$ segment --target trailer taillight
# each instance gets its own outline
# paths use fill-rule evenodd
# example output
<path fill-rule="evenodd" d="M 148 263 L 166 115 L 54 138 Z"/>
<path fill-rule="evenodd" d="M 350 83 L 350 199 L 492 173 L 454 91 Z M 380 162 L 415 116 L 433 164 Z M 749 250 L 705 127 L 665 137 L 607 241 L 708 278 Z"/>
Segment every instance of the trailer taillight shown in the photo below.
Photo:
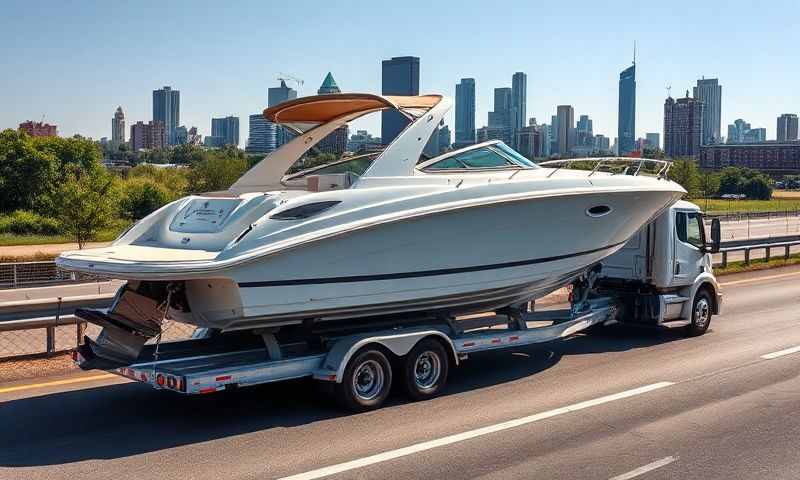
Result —
<path fill-rule="evenodd" d="M 158 374 L 156 377 L 156 384 L 157 382 L 158 386 L 163 387 L 165 386 L 166 381 L 165 377 L 161 374 Z"/>

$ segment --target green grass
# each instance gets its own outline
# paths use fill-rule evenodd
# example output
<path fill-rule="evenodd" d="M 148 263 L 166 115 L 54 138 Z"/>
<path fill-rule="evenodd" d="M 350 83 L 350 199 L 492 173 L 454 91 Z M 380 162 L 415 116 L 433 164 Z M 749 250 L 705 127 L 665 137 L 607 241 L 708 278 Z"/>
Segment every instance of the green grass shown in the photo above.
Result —
<path fill-rule="evenodd" d="M 774 198 L 770 200 L 747 200 L 703 199 L 690 199 L 707 213 L 747 212 L 785 211 L 788 210 L 793 211 L 800 210 L 800 198 Z"/>
<path fill-rule="evenodd" d="M 752 259 L 748 265 L 741 261 L 729 262 L 725 268 L 718 267 L 714 267 L 714 274 L 721 275 L 770 269 L 800 264 L 800 254 L 792 254 L 787 260 L 781 255 L 778 257 L 772 257 L 768 263 L 762 259 Z"/>
<path fill-rule="evenodd" d="M 4 233 L 0 235 L 0 246 L 39 245 L 65 243 L 74 243 L 74 239 L 67 235 L 21 235 Z M 114 240 L 131 222 L 124 219 L 117 219 L 112 226 L 107 229 L 100 231 L 93 241 L 105 242 Z"/>

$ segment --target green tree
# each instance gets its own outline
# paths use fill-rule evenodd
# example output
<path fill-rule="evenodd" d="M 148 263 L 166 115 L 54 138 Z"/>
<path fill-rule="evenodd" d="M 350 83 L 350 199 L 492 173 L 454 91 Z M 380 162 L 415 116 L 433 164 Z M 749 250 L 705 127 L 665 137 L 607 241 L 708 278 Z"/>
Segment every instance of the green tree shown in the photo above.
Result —
<path fill-rule="evenodd" d="M 674 161 L 669 171 L 669 178 L 681 185 L 687 192 L 687 198 L 696 198 L 701 194 L 700 185 L 700 174 L 696 162 L 692 159 L 681 159 Z"/>
<path fill-rule="evenodd" d="M 59 161 L 52 153 L 37 149 L 29 135 L 8 129 L 0 133 L 0 212 L 10 212 L 16 210 L 35 210 L 39 205 L 39 200 L 50 192 L 58 177 Z"/>
<path fill-rule="evenodd" d="M 206 192 L 224 190 L 234 183 L 248 168 L 248 163 L 244 156 L 234 157 L 225 156 L 225 151 L 218 151 L 214 152 L 204 152 L 202 160 L 193 162 L 188 173 L 189 192 Z"/>
<path fill-rule="evenodd" d="M 89 169 L 82 169 L 76 165 L 71 165 L 66 168 L 63 181 L 59 183 L 53 195 L 58 207 L 54 212 L 65 233 L 72 235 L 81 250 L 86 242 L 92 240 L 96 235 L 98 231 L 109 226 L 115 218 L 117 201 L 114 176 L 101 166 Z"/>
<path fill-rule="evenodd" d="M 121 196 L 119 204 L 119 209 L 120 215 L 126 218 L 134 220 L 138 220 L 143 218 L 164 205 L 175 199 L 175 195 L 165 186 L 152 179 L 143 177 L 130 178 L 122 184 L 121 191 Z"/>
<path fill-rule="evenodd" d="M 204 149 L 200 146 L 188 145 L 180 145 L 173 148 L 170 153 L 172 161 L 164 163 L 172 163 L 182 165 L 188 165 L 202 160 L 204 155 Z"/>
<path fill-rule="evenodd" d="M 720 184 L 720 179 L 719 175 L 711 171 L 705 170 L 707 171 L 701 171 L 699 175 L 699 182 L 698 186 L 702 196 L 706 201 L 705 209 L 708 210 L 708 200 L 710 197 L 714 197 L 718 195 Z"/>

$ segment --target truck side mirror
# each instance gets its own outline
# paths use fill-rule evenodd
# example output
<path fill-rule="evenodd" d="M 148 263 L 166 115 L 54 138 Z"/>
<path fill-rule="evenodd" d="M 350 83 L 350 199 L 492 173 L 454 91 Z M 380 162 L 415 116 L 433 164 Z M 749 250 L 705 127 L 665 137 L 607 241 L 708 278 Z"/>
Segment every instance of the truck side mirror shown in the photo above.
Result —
<path fill-rule="evenodd" d="M 710 253 L 715 253 L 719 252 L 721 240 L 721 226 L 719 218 L 713 218 L 711 225 L 711 244 L 709 245 L 709 249 Z"/>

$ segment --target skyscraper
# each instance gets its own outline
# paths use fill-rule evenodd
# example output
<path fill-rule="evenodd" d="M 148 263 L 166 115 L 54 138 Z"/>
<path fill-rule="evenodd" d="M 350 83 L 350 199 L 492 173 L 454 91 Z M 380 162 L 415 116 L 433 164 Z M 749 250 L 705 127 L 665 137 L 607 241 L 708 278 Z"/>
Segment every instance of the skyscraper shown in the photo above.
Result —
<path fill-rule="evenodd" d="M 284 80 L 280 78 L 280 86 L 268 88 L 268 108 L 283 102 L 297 98 L 297 91 L 287 86 Z"/>
<path fill-rule="evenodd" d="M 317 92 L 317 94 L 334 94 L 341 93 L 341 91 L 334 79 L 331 73 L 332 72 L 328 72 Z"/>
<path fill-rule="evenodd" d="M 559 105 L 557 108 L 558 130 L 558 147 L 560 155 L 563 157 L 567 156 L 571 152 L 575 142 L 575 133 L 574 110 L 571 105 Z"/>
<path fill-rule="evenodd" d="M 512 89 L 507 87 L 494 88 L 494 110 L 489 112 L 487 121 L 488 127 L 492 128 L 496 132 L 503 131 L 497 138 L 512 146 L 513 125 L 512 127 Z"/>
<path fill-rule="evenodd" d="M 154 122 L 162 122 L 164 126 L 165 141 L 165 145 L 172 145 L 176 144 L 176 129 L 180 123 L 180 91 L 176 90 L 172 90 L 170 86 L 166 86 L 161 89 L 153 91 L 153 107 L 152 114 Z"/>
<path fill-rule="evenodd" d="M 635 79 L 636 67 L 634 58 L 633 64 L 621 72 L 619 76 L 618 103 L 618 154 L 623 155 L 635 150 L 635 124 L 636 102 L 636 83 Z"/>
<path fill-rule="evenodd" d="M 420 61 L 419 57 L 406 56 L 404 57 L 396 57 L 382 61 L 382 95 L 419 95 L 419 75 Z M 408 124 L 409 120 L 397 110 L 382 110 L 381 138 L 384 145 L 391 143 Z"/>
<path fill-rule="evenodd" d="M 217 146 L 223 146 L 230 145 L 239 147 L 239 117 L 229 116 L 228 117 L 218 118 L 212 118 L 212 137 L 220 140 L 216 140 Z"/>
<path fill-rule="evenodd" d="M 112 134 L 111 138 L 112 146 L 116 148 L 125 143 L 125 118 L 121 106 L 118 106 L 112 119 Z"/>
<path fill-rule="evenodd" d="M 130 142 L 131 150 L 136 151 L 143 149 L 161 149 L 166 146 L 165 141 L 166 136 L 164 123 L 160 121 L 151 121 L 146 124 L 140 121 L 130 126 Z"/>
<path fill-rule="evenodd" d="M 558 115 L 552 115 L 551 118 L 550 135 L 551 143 L 550 154 L 559 154 L 559 142 L 558 138 L 559 132 Z"/>
<path fill-rule="evenodd" d="M 274 151 L 277 147 L 276 143 L 277 135 L 277 125 L 266 120 L 262 113 L 258 113 L 249 116 L 249 134 L 246 149 L 247 153 L 268 154 Z"/>
<path fill-rule="evenodd" d="M 514 138 L 516 147 L 516 132 L 523 128 L 526 124 L 527 80 L 527 75 L 522 72 L 516 72 L 512 77 L 511 102 L 511 110 L 510 114 L 511 120 L 512 138 Z"/>
<path fill-rule="evenodd" d="M 459 146 L 469 145 L 475 143 L 475 112 L 476 108 L 475 89 L 475 80 L 472 78 L 462 78 L 456 86 L 455 103 L 455 143 Z"/>
<path fill-rule="evenodd" d="M 782 142 L 796 140 L 798 139 L 798 116 L 795 114 L 790 114 L 786 113 L 777 118 L 777 141 Z"/>
<path fill-rule="evenodd" d="M 687 157 L 695 157 L 699 156 L 702 137 L 702 122 L 705 104 L 698 100 L 690 97 L 687 89 L 685 98 L 674 100 L 671 96 L 666 99 L 664 107 L 664 149 L 667 156 L 672 158 Z"/>
<path fill-rule="evenodd" d="M 719 143 L 721 135 L 721 87 L 718 82 L 718 79 L 707 79 L 703 78 L 697 81 L 697 85 L 693 89 L 693 98 L 704 103 L 702 144 L 710 144 Z"/>
<path fill-rule="evenodd" d="M 658 149 L 660 148 L 660 134 L 658 133 L 646 133 L 646 138 L 649 148 Z"/>

